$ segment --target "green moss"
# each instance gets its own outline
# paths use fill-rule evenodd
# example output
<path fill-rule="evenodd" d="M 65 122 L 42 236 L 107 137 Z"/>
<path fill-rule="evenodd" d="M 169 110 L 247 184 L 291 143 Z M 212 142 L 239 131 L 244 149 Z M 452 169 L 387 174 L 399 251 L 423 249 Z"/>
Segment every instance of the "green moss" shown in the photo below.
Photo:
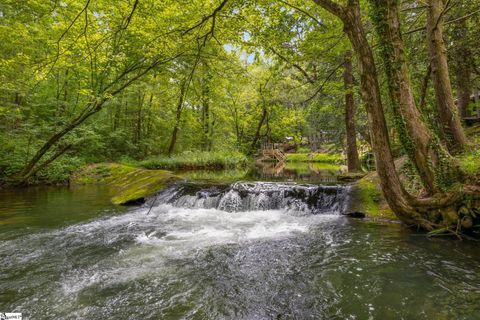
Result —
<path fill-rule="evenodd" d="M 473 176 L 480 175 L 480 125 L 470 127 L 466 129 L 466 132 L 469 137 L 471 144 L 470 149 L 464 152 L 458 156 L 458 159 L 462 170 L 466 173 Z"/>
<path fill-rule="evenodd" d="M 459 157 L 458 159 L 462 170 L 468 174 L 473 175 L 475 175 L 480 174 L 480 149 L 477 149 L 472 151 L 466 152 L 460 156 Z"/>
<path fill-rule="evenodd" d="M 289 162 L 309 162 L 332 163 L 338 163 L 342 162 L 342 156 L 338 154 L 316 153 L 307 154 L 301 153 L 289 153 L 291 154 L 286 154 L 286 161 Z"/>
<path fill-rule="evenodd" d="M 395 219 L 397 218 L 385 202 L 380 189 L 378 185 L 372 176 L 367 176 L 357 181 L 356 186 L 358 195 L 356 200 L 360 201 L 360 205 L 367 215 L 367 216 L 377 218 L 384 218 Z"/>
<path fill-rule="evenodd" d="M 111 199 L 112 203 L 117 204 L 126 204 L 142 200 L 154 194 L 166 186 L 170 182 L 178 178 L 168 171 L 162 170 L 147 170 L 119 164 L 111 163 L 101 164 L 90 165 L 81 169 L 71 177 L 71 184 L 106 184 L 111 186 L 114 190 L 114 195 Z"/>

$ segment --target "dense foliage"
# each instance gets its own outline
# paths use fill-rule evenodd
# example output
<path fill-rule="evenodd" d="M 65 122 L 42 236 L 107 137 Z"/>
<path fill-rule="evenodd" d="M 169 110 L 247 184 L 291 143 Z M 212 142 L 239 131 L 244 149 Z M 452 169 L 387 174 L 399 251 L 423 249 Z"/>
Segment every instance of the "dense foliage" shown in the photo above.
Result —
<path fill-rule="evenodd" d="M 18 1 L 5 0 L 0 5 L 0 144 L 0 175 L 1 179 L 65 181 L 72 170 L 89 163 L 126 160 L 151 168 L 177 167 L 181 164 L 214 167 L 245 162 L 245 155 L 254 155 L 263 142 L 291 143 L 311 149 L 321 149 L 324 144 L 335 144 L 337 152 L 345 149 L 344 99 L 343 69 L 345 52 L 351 48 L 340 21 L 312 1 L 222 0 L 198 1 L 108 0 Z M 445 13 L 445 34 L 449 57 L 459 63 L 450 64 L 455 90 L 460 93 L 465 82 L 465 63 L 471 92 L 478 88 L 479 40 L 478 0 L 452 4 Z M 428 51 L 424 32 L 426 19 L 424 2 L 410 0 L 401 2 L 401 17 L 413 88 L 421 106 L 422 113 L 434 130 L 441 132 L 435 125 L 434 90 L 428 83 Z M 371 145 L 365 110 L 358 107 L 355 115 L 358 144 L 365 153 Z M 398 131 L 394 129 L 395 113 L 390 104 L 386 104 L 386 114 L 395 155 L 405 153 Z M 371 23 L 373 10 L 370 4 L 361 2 L 370 42 L 376 41 Z M 354 70 L 355 76 L 354 103 L 360 106 L 358 70 Z M 474 103 L 468 102 L 466 107 L 470 113 L 475 111 Z M 382 93 L 387 98 L 387 85 L 382 83 Z"/>

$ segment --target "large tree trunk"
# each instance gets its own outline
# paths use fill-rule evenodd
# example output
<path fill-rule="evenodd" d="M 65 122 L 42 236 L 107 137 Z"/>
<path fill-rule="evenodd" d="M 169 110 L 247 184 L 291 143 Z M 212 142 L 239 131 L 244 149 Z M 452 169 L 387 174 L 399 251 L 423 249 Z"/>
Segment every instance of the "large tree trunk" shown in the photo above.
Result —
<path fill-rule="evenodd" d="M 442 0 L 427 0 L 427 36 L 429 52 L 432 69 L 432 79 L 435 92 L 437 109 L 442 129 L 446 135 L 447 145 L 450 151 L 458 152 L 466 146 L 467 140 L 462 128 L 460 119 L 456 111 L 450 80 L 447 59 L 446 49 L 443 37 L 443 26 L 442 28 L 444 6 Z"/>
<path fill-rule="evenodd" d="M 352 53 L 349 49 L 345 54 L 344 71 L 345 103 L 345 115 L 346 133 L 347 147 L 346 145 L 347 153 L 347 164 L 349 172 L 357 172 L 361 171 L 361 167 L 359 159 L 356 141 L 355 114 L 355 108 L 353 88 L 354 88 L 354 81 L 352 67 Z"/>
<path fill-rule="evenodd" d="M 422 119 L 422 115 L 417 108 L 415 102 L 410 81 L 409 72 L 405 57 L 403 41 L 401 37 L 399 10 L 397 0 L 372 0 L 373 19 L 380 42 L 388 83 L 388 87 L 395 117 L 395 121 L 403 147 L 409 158 L 415 166 L 428 194 L 433 194 L 438 191 L 438 186 L 441 186 L 444 177 L 449 176 L 455 165 L 441 165 L 440 158 L 448 160 L 452 158 L 439 142 Z"/>
<path fill-rule="evenodd" d="M 424 224 L 422 217 L 411 204 L 412 198 L 404 189 L 395 168 L 393 156 L 391 150 L 389 137 L 382 104 L 376 68 L 372 51 L 367 39 L 361 20 L 360 8 L 357 1 L 347 7 L 342 7 L 330 0 L 315 0 L 315 2 L 340 18 L 344 24 L 344 30 L 348 37 L 358 57 L 361 85 L 362 97 L 366 108 L 371 135 L 372 148 L 376 161 L 375 161 L 377 173 L 379 177 L 381 189 L 390 207 L 397 217 L 408 225 L 416 225 L 428 229 L 433 229 L 428 221 Z"/>
<path fill-rule="evenodd" d="M 480 200 L 480 188 L 476 187 L 453 191 L 447 194 L 438 193 L 429 198 L 422 199 L 413 197 L 405 191 L 395 169 L 380 94 L 380 90 L 374 58 L 366 37 L 361 20 L 361 14 L 358 0 L 349 0 L 347 7 L 343 7 L 331 0 L 313 0 L 339 18 L 344 22 L 344 29 L 358 57 L 361 80 L 362 95 L 366 108 L 372 141 L 372 146 L 376 161 L 377 172 L 383 193 L 390 207 L 399 219 L 408 225 L 428 230 L 443 228 L 448 232 L 457 233 L 460 227 L 471 228 L 474 216 L 469 209 L 460 206 L 463 202 L 464 196 L 463 192 L 467 193 Z"/>
<path fill-rule="evenodd" d="M 365 34 L 361 20 L 361 15 L 359 5 L 349 7 L 342 12 L 342 19 L 344 23 L 344 29 L 353 46 L 357 54 L 361 79 L 361 88 L 363 100 L 365 104 L 368 116 L 369 127 L 371 128 L 371 138 L 373 150 L 376 161 L 376 167 L 380 180 L 381 187 L 385 197 L 390 207 L 396 214 L 401 219 L 408 224 L 416 224 L 416 218 L 417 214 L 410 204 L 408 195 L 404 189 L 396 172 L 393 156 L 391 151 L 389 137 L 382 104 L 376 68 L 372 52 Z"/>

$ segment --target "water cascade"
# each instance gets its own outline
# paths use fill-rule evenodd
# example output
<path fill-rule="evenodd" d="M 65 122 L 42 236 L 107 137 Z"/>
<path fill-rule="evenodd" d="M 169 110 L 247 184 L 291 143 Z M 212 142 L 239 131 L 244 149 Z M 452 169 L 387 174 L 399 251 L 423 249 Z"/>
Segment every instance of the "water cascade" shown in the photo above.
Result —
<path fill-rule="evenodd" d="M 199 184 L 185 184 L 177 185 L 161 192 L 154 201 L 158 204 L 169 204 L 175 207 L 195 209 L 216 209 L 228 212 L 262 211 L 269 210 L 281 210 L 289 213 L 306 214 L 317 214 L 321 213 L 338 214 L 346 211 L 348 204 L 350 186 L 342 185 L 329 186 L 309 185 L 303 185 L 284 183 L 256 182 L 237 182 L 230 185 L 220 185 L 211 186 Z"/>

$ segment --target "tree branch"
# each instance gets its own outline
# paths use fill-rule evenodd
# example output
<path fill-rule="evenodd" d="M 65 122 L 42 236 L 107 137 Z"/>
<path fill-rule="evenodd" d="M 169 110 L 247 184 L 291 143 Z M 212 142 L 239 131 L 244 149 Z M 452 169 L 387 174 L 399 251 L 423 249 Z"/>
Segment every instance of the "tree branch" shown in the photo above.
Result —
<path fill-rule="evenodd" d="M 208 15 L 203 17 L 201 21 L 189 28 L 185 31 L 183 33 L 184 36 L 193 30 L 199 27 L 203 27 L 210 19 L 212 19 L 212 23 L 210 29 L 206 34 L 201 37 L 198 38 L 200 39 L 204 38 L 204 45 L 206 41 L 209 34 L 210 35 L 215 38 L 214 35 L 214 31 L 216 19 L 217 14 L 221 11 L 228 1 L 229 0 L 223 0 L 218 7 L 216 7 L 212 13 Z"/>
<path fill-rule="evenodd" d="M 328 11 L 333 14 L 341 18 L 343 17 L 344 13 L 344 7 L 336 3 L 331 0 L 314 0 L 314 2 Z M 352 0 L 348 0 L 350 1 Z"/>
<path fill-rule="evenodd" d="M 312 84 L 315 83 L 315 80 L 309 76 L 307 72 L 299 65 L 290 61 L 285 57 L 282 55 L 272 47 L 269 47 L 270 50 L 282 60 L 296 69 L 301 72 L 308 82 Z"/>
<path fill-rule="evenodd" d="M 341 62 L 343 63 L 341 63 L 332 70 L 327 77 L 322 83 L 312 96 L 303 101 L 303 103 L 305 103 L 309 102 L 319 94 L 323 89 L 326 84 L 337 71 L 340 68 L 344 65 L 344 61 Z"/>
<path fill-rule="evenodd" d="M 282 0 L 278 0 L 278 2 L 279 2 L 300 12 L 311 19 L 316 22 L 316 24 L 322 27 L 326 27 L 325 26 L 322 22 L 312 15 L 306 11 L 298 7 L 287 2 Z"/>

